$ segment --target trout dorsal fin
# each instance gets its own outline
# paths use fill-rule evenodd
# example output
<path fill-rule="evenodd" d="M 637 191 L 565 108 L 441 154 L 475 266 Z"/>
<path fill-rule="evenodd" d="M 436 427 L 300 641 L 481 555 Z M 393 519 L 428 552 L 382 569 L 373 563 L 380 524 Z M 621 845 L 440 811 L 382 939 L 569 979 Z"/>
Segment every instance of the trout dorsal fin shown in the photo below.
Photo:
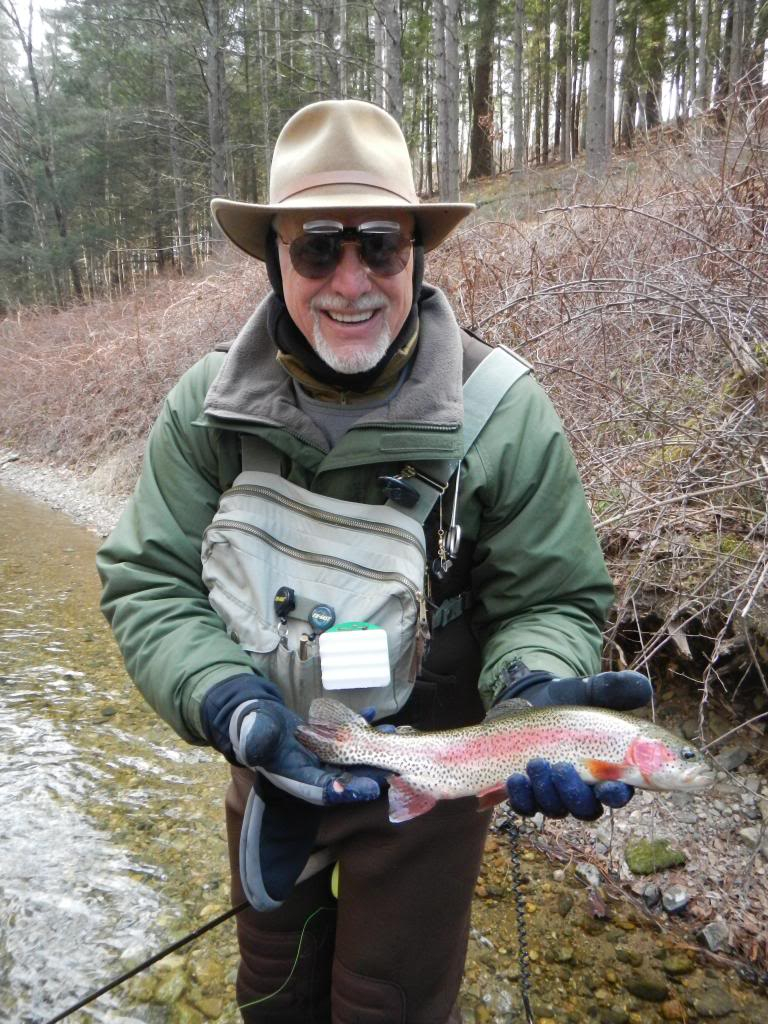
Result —
<path fill-rule="evenodd" d="M 512 698 L 494 705 L 488 712 L 485 717 L 485 721 L 491 721 L 496 719 L 518 714 L 524 711 L 530 710 L 533 706 L 531 703 L 521 698 Z"/>

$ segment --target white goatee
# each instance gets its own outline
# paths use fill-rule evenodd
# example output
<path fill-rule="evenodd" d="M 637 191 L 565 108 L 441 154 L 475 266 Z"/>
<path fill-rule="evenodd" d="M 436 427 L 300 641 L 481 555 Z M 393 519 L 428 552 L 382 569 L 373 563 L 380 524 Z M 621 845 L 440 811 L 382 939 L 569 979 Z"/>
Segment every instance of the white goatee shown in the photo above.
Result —
<path fill-rule="evenodd" d="M 328 298 L 317 297 L 310 303 L 313 316 L 313 346 L 318 356 L 336 372 L 344 374 L 353 374 L 366 372 L 374 368 L 385 355 L 392 341 L 391 334 L 386 318 L 388 304 L 379 297 L 372 296 L 368 297 L 363 296 L 354 303 L 339 301 L 336 297 Z M 373 344 L 362 344 L 357 347 L 346 346 L 341 352 L 326 340 L 323 331 L 322 309 L 347 313 L 357 313 L 380 309 L 384 312 L 381 329 Z"/>

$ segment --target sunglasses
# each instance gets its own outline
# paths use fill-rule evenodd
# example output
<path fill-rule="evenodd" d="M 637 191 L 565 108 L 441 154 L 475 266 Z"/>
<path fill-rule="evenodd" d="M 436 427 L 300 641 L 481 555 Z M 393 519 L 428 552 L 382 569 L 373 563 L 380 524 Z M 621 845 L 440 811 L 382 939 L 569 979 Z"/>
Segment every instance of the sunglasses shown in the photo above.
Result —
<path fill-rule="evenodd" d="M 387 277 L 394 276 L 404 270 L 407 265 L 413 241 L 412 237 L 404 233 L 399 223 L 395 221 L 369 221 L 354 227 L 345 227 L 342 223 L 331 220 L 317 220 L 303 224 L 303 233 L 290 242 L 280 237 L 281 241 L 288 246 L 291 262 L 297 273 L 306 278 L 319 279 L 330 276 L 341 262 L 344 244 L 356 244 L 363 263 L 373 275 Z"/>

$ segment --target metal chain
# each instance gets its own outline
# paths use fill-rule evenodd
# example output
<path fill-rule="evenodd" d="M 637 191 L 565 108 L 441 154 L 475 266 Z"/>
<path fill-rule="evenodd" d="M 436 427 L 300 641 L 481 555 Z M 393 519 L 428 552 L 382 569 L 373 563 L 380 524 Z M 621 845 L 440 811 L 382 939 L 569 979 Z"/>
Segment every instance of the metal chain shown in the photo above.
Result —
<path fill-rule="evenodd" d="M 510 817 L 500 824 L 499 829 L 507 833 L 510 850 L 512 885 L 514 895 L 517 932 L 520 994 L 526 1017 L 526 1024 L 536 1024 L 530 1000 L 531 986 L 530 960 L 528 951 L 525 895 L 522 890 L 522 872 L 520 860 L 519 843 L 520 833 L 516 822 Z"/>

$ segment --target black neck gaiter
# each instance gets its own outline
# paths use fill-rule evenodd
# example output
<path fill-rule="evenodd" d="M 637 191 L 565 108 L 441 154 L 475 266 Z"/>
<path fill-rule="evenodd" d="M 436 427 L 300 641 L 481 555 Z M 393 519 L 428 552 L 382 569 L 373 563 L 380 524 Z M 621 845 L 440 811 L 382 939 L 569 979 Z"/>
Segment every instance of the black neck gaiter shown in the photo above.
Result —
<path fill-rule="evenodd" d="M 399 333 L 389 346 L 381 360 L 370 370 L 354 374 L 344 374 L 333 369 L 320 358 L 291 318 L 284 301 L 282 280 L 274 232 L 270 232 L 266 248 L 266 268 L 274 293 L 269 302 L 267 326 L 270 337 L 278 349 L 298 360 L 310 375 L 319 382 L 341 389 L 358 393 L 364 393 L 374 384 L 393 357 L 412 337 L 418 321 L 418 302 L 420 298 L 424 267 L 424 250 L 417 237 L 413 252 L 413 304 Z"/>

